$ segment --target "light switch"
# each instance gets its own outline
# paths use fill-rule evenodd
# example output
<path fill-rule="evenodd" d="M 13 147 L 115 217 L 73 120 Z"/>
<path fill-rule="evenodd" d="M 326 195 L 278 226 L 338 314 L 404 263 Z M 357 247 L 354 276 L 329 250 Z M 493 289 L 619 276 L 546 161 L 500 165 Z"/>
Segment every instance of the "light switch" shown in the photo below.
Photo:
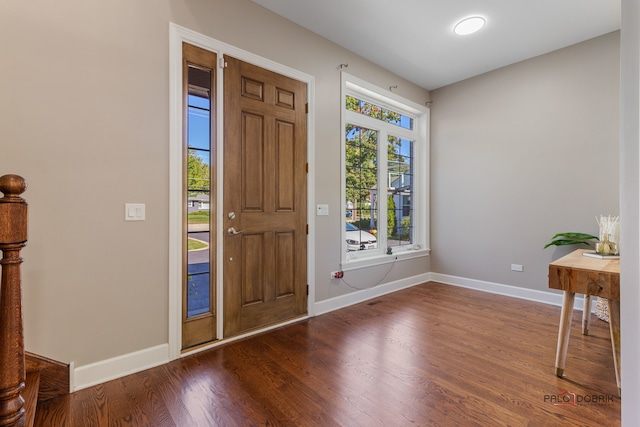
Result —
<path fill-rule="evenodd" d="M 125 203 L 125 221 L 145 221 L 145 204 L 137 204 Z"/>
<path fill-rule="evenodd" d="M 317 207 L 317 215 L 320 216 L 328 216 L 329 214 L 329 208 L 328 204 L 318 204 Z"/>

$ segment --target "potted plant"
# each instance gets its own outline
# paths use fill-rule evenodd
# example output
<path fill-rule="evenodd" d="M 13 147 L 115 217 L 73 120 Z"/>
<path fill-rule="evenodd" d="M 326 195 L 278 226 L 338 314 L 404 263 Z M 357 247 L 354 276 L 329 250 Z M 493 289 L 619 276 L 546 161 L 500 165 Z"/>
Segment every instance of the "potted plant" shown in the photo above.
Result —
<path fill-rule="evenodd" d="M 591 241 L 599 241 L 599 238 L 590 234 L 574 232 L 567 232 L 565 233 L 559 233 L 553 236 L 550 242 L 544 246 L 545 249 L 550 246 L 557 246 L 578 245 L 583 244 L 595 249 L 595 244 Z"/>

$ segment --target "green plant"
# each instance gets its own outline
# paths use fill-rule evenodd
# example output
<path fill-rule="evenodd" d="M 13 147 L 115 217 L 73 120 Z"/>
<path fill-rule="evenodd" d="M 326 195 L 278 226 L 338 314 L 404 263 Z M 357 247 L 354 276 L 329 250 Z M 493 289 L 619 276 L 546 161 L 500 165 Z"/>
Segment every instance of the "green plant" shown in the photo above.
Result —
<path fill-rule="evenodd" d="M 591 241 L 593 240 L 597 241 L 600 239 L 596 236 L 590 235 L 591 234 L 572 232 L 565 233 L 559 233 L 553 236 L 550 242 L 544 246 L 545 249 L 550 246 L 562 246 L 578 244 L 583 244 L 593 248 L 594 246 Z"/>
<path fill-rule="evenodd" d="M 394 198 L 392 193 L 388 197 L 388 209 L 387 207 L 388 212 L 387 219 L 388 237 L 395 237 L 396 232 L 396 207 Z"/>
<path fill-rule="evenodd" d="M 401 221 L 401 231 L 399 235 L 399 240 L 409 241 L 411 236 L 410 237 L 411 217 L 409 216 L 405 216 Z"/>
<path fill-rule="evenodd" d="M 371 223 L 370 218 L 362 218 L 353 222 L 353 225 L 362 230 L 370 230 L 371 228 Z M 376 227 L 376 223 L 374 220 L 374 230 Z"/>

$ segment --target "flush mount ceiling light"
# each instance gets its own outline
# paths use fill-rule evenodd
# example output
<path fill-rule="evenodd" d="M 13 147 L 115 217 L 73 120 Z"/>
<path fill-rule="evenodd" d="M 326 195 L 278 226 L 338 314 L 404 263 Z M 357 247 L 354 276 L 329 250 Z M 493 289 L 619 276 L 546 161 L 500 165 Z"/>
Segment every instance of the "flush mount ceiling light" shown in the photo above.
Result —
<path fill-rule="evenodd" d="M 473 16 L 464 19 L 458 22 L 454 27 L 454 33 L 458 35 L 467 35 L 472 34 L 478 31 L 484 27 L 486 21 L 483 17 L 477 16 Z"/>

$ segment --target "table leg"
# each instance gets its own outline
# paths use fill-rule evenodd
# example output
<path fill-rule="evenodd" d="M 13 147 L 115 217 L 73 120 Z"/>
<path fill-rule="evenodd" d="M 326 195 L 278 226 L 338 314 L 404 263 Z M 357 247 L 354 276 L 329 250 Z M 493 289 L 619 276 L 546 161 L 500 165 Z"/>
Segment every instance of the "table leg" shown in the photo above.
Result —
<path fill-rule="evenodd" d="M 556 375 L 559 377 L 563 377 L 568 347 L 570 333 L 575 296 L 575 292 L 564 291 L 558 338 L 556 357 Z"/>
<path fill-rule="evenodd" d="M 583 335 L 589 335 L 589 331 L 591 318 L 591 295 L 585 295 L 584 298 L 583 314 L 582 325 L 582 331 Z"/>
<path fill-rule="evenodd" d="M 621 380 L 620 339 L 620 301 L 608 299 L 609 321 L 611 337 L 616 378 L 619 394 L 621 393 Z"/>

